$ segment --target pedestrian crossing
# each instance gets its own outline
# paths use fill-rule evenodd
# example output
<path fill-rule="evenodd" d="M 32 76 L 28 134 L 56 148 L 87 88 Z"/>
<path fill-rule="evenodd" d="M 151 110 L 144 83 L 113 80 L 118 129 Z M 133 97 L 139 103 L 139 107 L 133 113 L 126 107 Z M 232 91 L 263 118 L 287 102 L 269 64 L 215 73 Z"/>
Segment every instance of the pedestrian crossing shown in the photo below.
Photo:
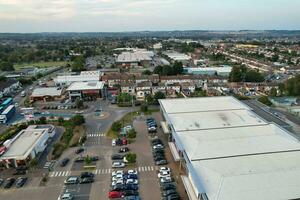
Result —
<path fill-rule="evenodd" d="M 87 137 L 103 137 L 106 135 L 103 133 L 91 133 L 87 134 Z"/>
<path fill-rule="evenodd" d="M 71 175 L 71 171 L 52 171 L 54 172 L 50 172 L 49 177 L 66 177 Z M 92 172 L 96 175 L 101 175 L 110 174 L 114 171 L 121 170 L 123 169 L 114 169 L 109 168 L 105 169 L 97 169 Z M 149 172 L 158 170 L 158 167 L 156 166 L 142 166 L 135 168 L 136 171 L 141 172 Z M 76 174 L 78 174 L 77 172 Z"/>
<path fill-rule="evenodd" d="M 49 177 L 62 177 L 69 176 L 71 172 L 72 171 L 52 171 L 54 172 L 50 172 Z"/>

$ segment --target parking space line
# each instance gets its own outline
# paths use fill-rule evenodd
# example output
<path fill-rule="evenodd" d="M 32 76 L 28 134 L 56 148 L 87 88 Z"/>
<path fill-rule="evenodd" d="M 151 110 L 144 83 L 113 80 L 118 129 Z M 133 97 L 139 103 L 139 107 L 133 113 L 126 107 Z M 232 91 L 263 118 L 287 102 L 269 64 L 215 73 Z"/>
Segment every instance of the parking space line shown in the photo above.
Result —
<path fill-rule="evenodd" d="M 152 165 L 151 167 L 151 171 L 154 171 L 154 167 Z"/>
<path fill-rule="evenodd" d="M 109 169 L 109 173 L 111 173 L 111 169 Z"/>

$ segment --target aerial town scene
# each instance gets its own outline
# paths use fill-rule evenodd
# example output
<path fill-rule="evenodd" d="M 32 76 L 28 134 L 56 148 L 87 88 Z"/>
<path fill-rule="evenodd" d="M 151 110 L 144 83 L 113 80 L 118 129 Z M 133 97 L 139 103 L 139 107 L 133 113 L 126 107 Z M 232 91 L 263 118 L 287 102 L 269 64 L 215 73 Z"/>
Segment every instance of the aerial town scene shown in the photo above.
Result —
<path fill-rule="evenodd" d="M 220 200 L 296 200 L 300 198 L 300 0 L 230 0 L 226 1 L 216 0 L 75 0 L 0 0 L 0 200 Z"/>

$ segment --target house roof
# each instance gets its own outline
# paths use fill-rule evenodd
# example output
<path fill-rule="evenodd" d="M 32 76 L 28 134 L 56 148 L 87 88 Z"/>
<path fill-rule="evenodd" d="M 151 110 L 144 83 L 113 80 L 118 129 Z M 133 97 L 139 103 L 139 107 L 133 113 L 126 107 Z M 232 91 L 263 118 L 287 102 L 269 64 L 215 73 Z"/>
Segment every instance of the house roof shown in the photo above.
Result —
<path fill-rule="evenodd" d="M 98 81 L 94 81 L 90 82 L 75 82 L 70 85 L 67 89 L 67 91 L 72 91 L 89 90 L 99 90 L 103 89 L 104 85 L 104 82 Z"/>

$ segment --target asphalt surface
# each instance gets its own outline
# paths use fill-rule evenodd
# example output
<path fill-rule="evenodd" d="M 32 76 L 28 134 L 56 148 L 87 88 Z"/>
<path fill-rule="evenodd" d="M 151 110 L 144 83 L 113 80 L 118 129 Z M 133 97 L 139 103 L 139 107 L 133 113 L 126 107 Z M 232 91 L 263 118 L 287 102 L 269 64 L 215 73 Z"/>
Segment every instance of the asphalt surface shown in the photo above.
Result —
<path fill-rule="evenodd" d="M 276 116 L 270 112 L 269 107 L 255 100 L 244 100 L 242 102 L 249 106 L 251 108 L 252 108 L 255 113 L 264 119 L 269 122 L 271 122 L 275 123 L 284 128 L 290 129 L 288 128 L 292 127 L 287 123 L 281 119 L 277 116 Z"/>

